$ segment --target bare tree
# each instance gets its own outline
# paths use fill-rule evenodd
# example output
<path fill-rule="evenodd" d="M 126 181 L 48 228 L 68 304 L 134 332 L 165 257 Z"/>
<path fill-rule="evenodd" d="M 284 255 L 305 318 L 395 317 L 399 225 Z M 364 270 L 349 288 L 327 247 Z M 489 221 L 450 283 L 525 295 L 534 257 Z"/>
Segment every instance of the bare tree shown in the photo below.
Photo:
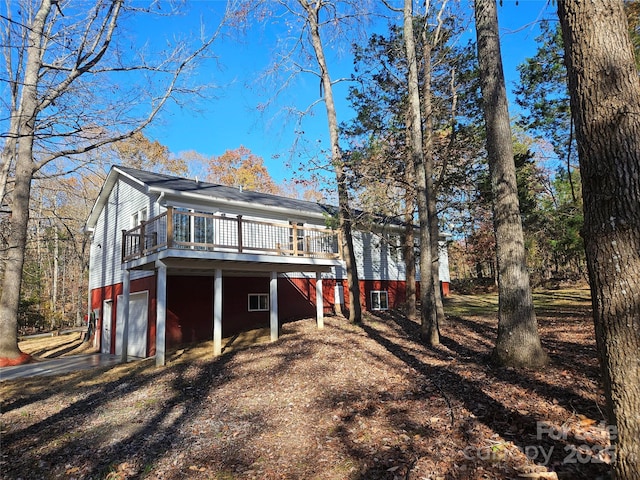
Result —
<path fill-rule="evenodd" d="M 284 12 L 289 31 L 296 32 L 293 36 L 281 39 L 281 50 L 277 52 L 273 67 L 268 73 L 273 77 L 284 78 L 278 87 L 276 95 L 287 88 L 293 80 L 301 73 L 316 75 L 319 80 L 319 100 L 312 102 L 304 112 L 295 112 L 300 120 L 320 102 L 324 103 L 330 143 L 330 168 L 335 176 L 338 201 L 338 221 L 342 239 L 342 248 L 346 263 L 347 284 L 349 292 L 349 320 L 353 323 L 359 323 L 361 319 L 361 309 L 360 288 L 353 242 L 352 227 L 355 220 L 352 216 L 345 156 L 340 145 L 340 137 L 334 93 L 334 85 L 341 80 L 336 80 L 331 77 L 326 53 L 328 43 L 336 38 L 343 42 L 345 38 L 342 29 L 352 25 L 358 25 L 366 13 L 367 2 L 348 0 L 279 0 L 278 4 Z M 267 11 L 266 15 L 272 15 L 274 6 L 269 2 L 257 2 L 262 4 Z"/>
<path fill-rule="evenodd" d="M 80 167 L 86 153 L 139 132 L 153 120 L 168 100 L 190 90 L 182 81 L 200 58 L 208 52 L 219 31 L 201 36 L 193 48 L 186 42 L 178 42 L 174 47 L 158 52 L 146 52 L 124 44 L 125 35 L 119 35 L 126 16 L 153 14 L 153 6 L 147 9 L 118 0 L 99 0 L 91 4 L 69 0 L 15 1 L 7 0 L 7 15 L 0 17 L 3 23 L 4 69 L 9 80 L 3 92 L 10 117 L 2 122 L 4 144 L 0 167 L 0 204 L 8 204 L 12 214 L 8 220 L 7 249 L 3 254 L 4 274 L 0 299 L 0 359 L 15 362 L 23 358 L 17 346 L 17 313 L 27 237 L 31 185 L 35 175 L 45 175 Z"/>
<path fill-rule="evenodd" d="M 612 438 L 617 444 L 614 470 L 616 479 L 627 480 L 640 478 L 640 127 L 640 79 L 635 63 L 622 0 L 558 0 L 558 9 L 564 41 L 572 113 L 576 129 L 584 202 L 584 239 L 592 300 L 596 339 L 603 376 L 610 422 L 617 426 L 617 434 Z"/>
<path fill-rule="evenodd" d="M 331 153 L 331 161 L 336 177 L 339 211 L 339 223 L 347 265 L 347 281 L 349 292 L 349 320 L 354 323 L 361 323 L 360 289 L 352 233 L 352 220 L 345 164 L 343 158 L 339 140 L 339 128 L 333 93 L 333 87 L 324 51 L 320 30 L 321 25 L 320 12 L 326 7 L 323 1 L 318 0 L 311 2 L 304 0 L 297 0 L 305 10 L 310 39 L 320 72 L 321 86 L 323 92 L 329 130 Z"/>
<path fill-rule="evenodd" d="M 418 213 L 420 228 L 420 259 L 421 337 L 432 345 L 440 344 L 432 269 L 433 261 L 428 199 L 430 182 L 428 178 L 427 165 L 423 143 L 422 121 L 418 75 L 418 66 L 413 25 L 413 15 L 412 0 L 404 0 L 403 16 L 404 44 L 406 52 L 408 68 L 408 87 L 410 126 L 411 160 L 415 166 L 416 190 Z M 429 131 L 426 137 L 430 143 L 431 137 Z M 433 153 L 428 147 L 427 154 Z"/>
<path fill-rule="evenodd" d="M 513 147 L 500 47 L 496 0 L 475 0 L 475 9 L 478 58 L 487 136 L 486 146 L 489 164 L 493 197 L 493 218 L 496 241 L 496 253 L 498 269 L 499 306 L 498 319 L 498 334 L 493 356 L 500 364 L 517 367 L 536 367 L 544 365 L 548 360 L 540 342 L 526 261 L 523 232 L 518 199 Z"/>

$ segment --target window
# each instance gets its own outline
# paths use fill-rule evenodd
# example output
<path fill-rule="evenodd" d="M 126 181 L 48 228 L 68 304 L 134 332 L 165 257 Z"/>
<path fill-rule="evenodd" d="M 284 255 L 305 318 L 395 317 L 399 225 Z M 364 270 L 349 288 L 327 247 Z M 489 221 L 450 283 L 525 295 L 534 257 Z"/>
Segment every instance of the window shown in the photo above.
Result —
<path fill-rule="evenodd" d="M 248 294 L 248 311 L 269 311 L 269 298 L 268 294 Z"/>
<path fill-rule="evenodd" d="M 289 240 L 291 247 L 293 253 L 301 256 L 304 255 L 305 250 L 304 225 L 303 223 L 289 221 L 291 226 Z"/>
<path fill-rule="evenodd" d="M 371 291 L 371 306 L 372 310 L 388 310 L 388 300 L 387 291 Z"/>
<path fill-rule="evenodd" d="M 131 215 L 131 228 L 139 227 L 140 223 L 141 223 L 146 221 L 148 216 L 147 209 L 148 208 L 144 208 L 140 210 Z"/>
<path fill-rule="evenodd" d="M 173 223 L 173 239 L 178 242 L 190 242 L 192 229 L 191 226 L 191 217 L 189 214 L 190 210 L 183 208 L 174 208 L 172 221 Z"/>

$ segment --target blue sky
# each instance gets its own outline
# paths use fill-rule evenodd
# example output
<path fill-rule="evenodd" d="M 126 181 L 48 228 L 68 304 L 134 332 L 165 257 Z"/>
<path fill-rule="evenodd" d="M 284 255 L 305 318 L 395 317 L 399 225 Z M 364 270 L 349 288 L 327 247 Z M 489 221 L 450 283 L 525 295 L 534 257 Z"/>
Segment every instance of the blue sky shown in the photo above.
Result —
<path fill-rule="evenodd" d="M 175 154 L 185 151 L 194 150 L 207 156 L 218 155 L 242 145 L 263 158 L 270 174 L 278 182 L 292 178 L 295 172 L 286 165 L 295 137 L 296 124 L 281 110 L 291 104 L 303 110 L 319 98 L 318 78 L 309 74 L 297 78 L 294 84 L 280 94 L 276 103 L 264 112 L 257 107 L 272 98 L 276 86 L 257 81 L 269 65 L 279 37 L 286 34 L 286 27 L 281 19 L 273 19 L 268 27 L 253 27 L 242 37 L 228 37 L 216 42 L 213 49 L 218 57 L 217 62 L 207 62 L 198 74 L 204 83 L 212 81 L 219 87 L 212 92 L 214 96 L 190 102 L 189 108 L 170 107 L 163 114 L 161 120 L 146 131 L 147 135 L 165 145 Z M 516 66 L 535 53 L 536 20 L 556 15 L 552 6 L 545 9 L 546 0 L 505 0 L 498 7 L 504 65 L 508 91 L 512 89 L 517 77 Z M 216 23 L 224 3 L 218 0 L 195 2 L 193 11 L 171 24 L 172 34 L 198 28 L 200 17 L 211 26 Z M 324 104 L 320 103 L 314 107 L 313 114 L 303 120 L 304 141 L 315 149 L 329 145 Z M 352 68 L 351 57 L 329 52 L 329 68 L 333 78 L 348 76 Z M 346 99 L 347 85 L 342 83 L 335 91 L 339 121 L 348 121 L 352 115 Z M 140 39 L 158 40 L 157 30 L 151 26 L 139 30 Z M 468 34 L 475 38 L 475 31 L 471 23 Z M 297 160 L 305 163 L 305 154 L 301 153 Z M 510 105 L 511 115 L 517 113 L 515 106 Z"/>

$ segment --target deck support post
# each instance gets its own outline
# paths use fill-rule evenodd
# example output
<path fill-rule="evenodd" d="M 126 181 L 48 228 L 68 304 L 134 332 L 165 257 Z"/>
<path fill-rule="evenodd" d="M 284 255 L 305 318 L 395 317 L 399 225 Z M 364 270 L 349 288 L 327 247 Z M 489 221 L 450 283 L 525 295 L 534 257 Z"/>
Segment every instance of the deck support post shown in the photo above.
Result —
<path fill-rule="evenodd" d="M 278 276 L 277 272 L 271 272 L 270 285 L 270 337 L 271 341 L 277 340 L 279 336 L 278 313 Z"/>
<path fill-rule="evenodd" d="M 157 273 L 157 286 L 156 309 L 156 338 L 155 342 L 156 358 L 156 366 L 164 366 L 166 362 L 165 358 L 166 344 L 166 338 L 167 286 L 167 267 L 162 261 L 156 261 Z"/>
<path fill-rule="evenodd" d="M 316 306 L 317 328 L 322 330 L 324 327 L 324 319 L 323 314 L 324 310 L 323 299 L 323 293 L 322 276 L 321 272 L 316 272 Z"/>
<path fill-rule="evenodd" d="M 218 268 L 214 273 L 214 285 L 213 318 L 213 349 L 214 356 L 219 356 L 222 352 L 222 286 L 222 270 Z"/>
<path fill-rule="evenodd" d="M 128 352 L 128 333 L 129 321 L 130 299 L 130 270 L 126 269 L 123 272 L 123 286 L 122 301 L 124 305 L 122 310 L 123 314 L 123 320 L 122 325 L 123 325 L 121 353 L 121 362 L 127 362 Z"/>

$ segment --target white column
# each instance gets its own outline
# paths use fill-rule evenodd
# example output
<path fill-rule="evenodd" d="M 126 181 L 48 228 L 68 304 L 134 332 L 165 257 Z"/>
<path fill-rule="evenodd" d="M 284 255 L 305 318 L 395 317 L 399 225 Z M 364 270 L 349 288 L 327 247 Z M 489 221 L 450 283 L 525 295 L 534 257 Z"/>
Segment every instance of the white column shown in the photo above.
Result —
<path fill-rule="evenodd" d="M 91 321 L 91 315 L 93 311 L 92 304 L 91 286 L 89 281 L 87 292 L 87 318 L 88 326 Z M 98 319 L 99 318 L 95 318 L 94 325 L 93 333 L 93 337 L 88 340 L 92 342 L 94 348 L 98 348 L 100 335 L 97 333 Z M 93 242 L 93 235 L 90 240 L 89 249 L 89 264 L 92 265 L 92 255 L 94 247 Z M 91 265 L 88 271 L 92 271 Z M 101 304 L 100 309 L 104 308 Z"/>
<path fill-rule="evenodd" d="M 214 285 L 213 318 L 213 344 L 214 356 L 219 356 L 222 352 L 222 293 L 222 269 L 215 269 L 214 278 Z"/>
<path fill-rule="evenodd" d="M 167 268 L 165 264 L 160 261 L 156 261 L 157 273 L 157 283 L 156 306 L 156 340 L 155 344 L 156 352 L 156 366 L 165 366 L 166 337 L 167 287 Z"/>
<path fill-rule="evenodd" d="M 277 340 L 279 335 L 278 328 L 278 288 L 277 286 L 278 276 L 277 272 L 271 272 L 270 287 L 270 335 L 271 341 Z"/>
<path fill-rule="evenodd" d="M 323 295 L 322 276 L 321 272 L 316 272 L 316 305 L 317 327 L 319 329 L 324 329 L 324 324 L 323 309 L 324 311 L 323 302 Z"/>
<path fill-rule="evenodd" d="M 128 334 L 130 302 L 130 271 L 126 268 L 123 273 L 123 287 L 122 302 L 124 303 L 123 308 L 123 328 L 122 337 L 121 362 L 127 362 L 128 350 Z"/>

